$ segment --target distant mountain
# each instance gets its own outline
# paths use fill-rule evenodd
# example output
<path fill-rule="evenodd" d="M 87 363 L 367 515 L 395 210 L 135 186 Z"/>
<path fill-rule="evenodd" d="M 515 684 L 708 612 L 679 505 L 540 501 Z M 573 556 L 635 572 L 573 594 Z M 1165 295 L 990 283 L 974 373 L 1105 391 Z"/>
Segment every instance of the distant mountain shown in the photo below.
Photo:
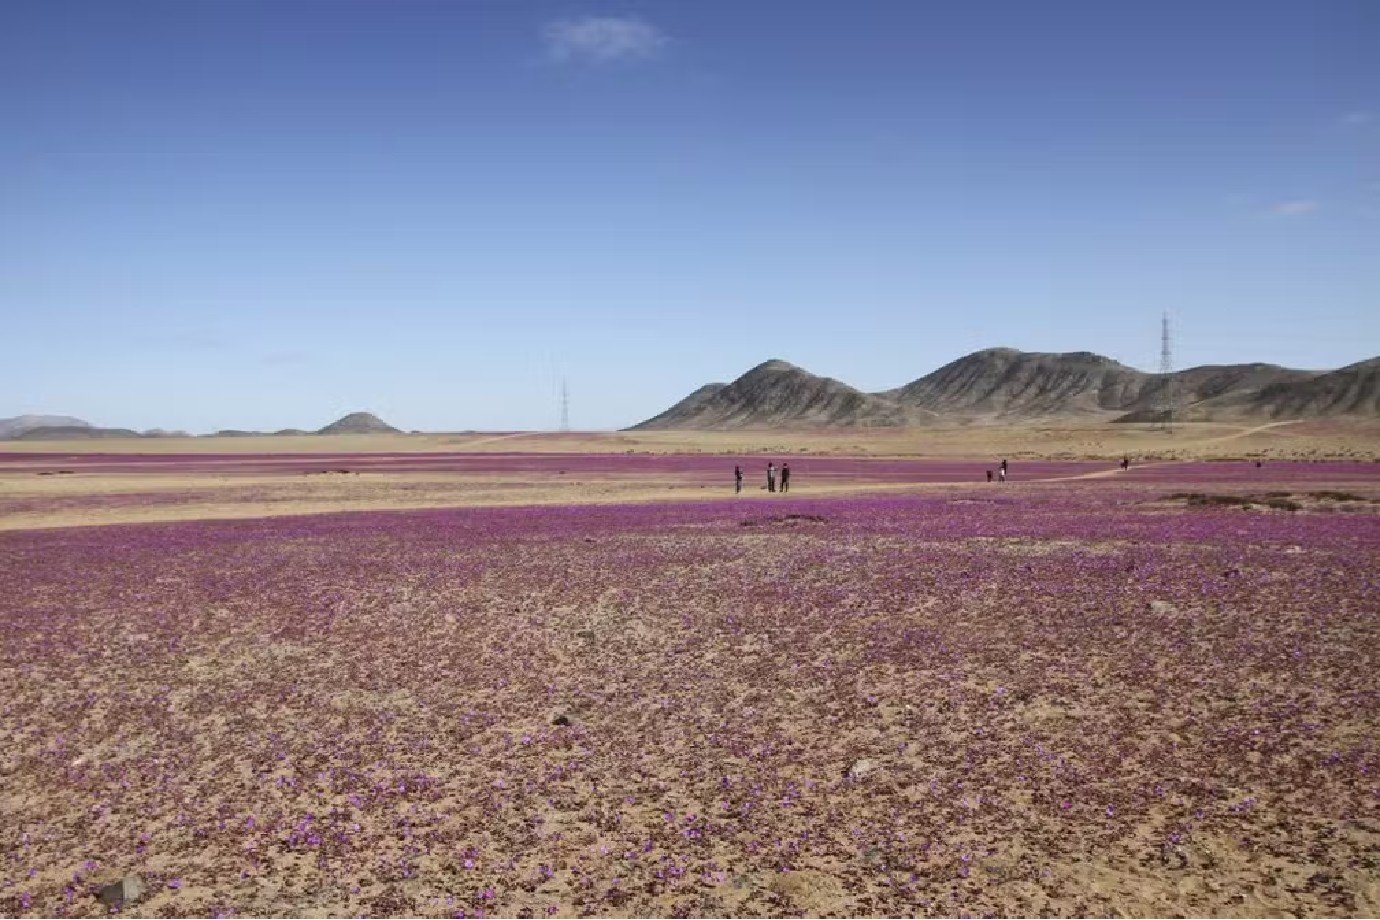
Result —
<path fill-rule="evenodd" d="M 715 383 L 701 387 L 664 412 L 633 427 L 637 429 L 815 426 L 898 426 L 920 421 L 927 413 L 909 410 L 889 399 L 865 393 L 834 379 L 817 376 L 785 361 L 771 360 L 753 368 L 730 384 Z"/>
<path fill-rule="evenodd" d="M 64 426 L 75 427 L 91 427 L 89 422 L 73 417 L 53 415 L 22 415 L 14 417 L 0 419 L 0 439 L 17 437 L 27 431 L 39 428 Z"/>
<path fill-rule="evenodd" d="M 1273 364 L 1254 363 L 1239 365 L 1214 365 L 1192 368 L 1170 375 L 1145 375 L 1146 382 L 1138 397 L 1127 413 L 1112 420 L 1118 422 L 1158 422 L 1164 420 L 1166 399 L 1175 406 L 1175 416 L 1184 421 L 1222 420 L 1263 414 L 1258 401 L 1264 391 L 1287 392 L 1318 377 L 1318 372 L 1285 368 Z"/>
<path fill-rule="evenodd" d="M 102 439 L 109 438 L 140 438 L 139 432 L 130 429 L 108 428 L 99 428 L 83 424 L 81 425 L 64 425 L 42 426 L 28 429 L 13 439 L 26 441 L 53 440 Z"/>
<path fill-rule="evenodd" d="M 1133 402 L 1149 376 L 1111 359 L 1088 352 L 1057 353 L 1031 353 L 1008 348 L 994 348 L 970 354 L 900 388 L 880 394 L 905 405 L 947 414 L 1031 417 L 1058 414 L 1099 414 L 1111 410 L 1123 410 Z"/>
<path fill-rule="evenodd" d="M 768 361 L 729 384 L 708 384 L 636 428 L 715 428 L 804 426 L 913 425 L 941 419 L 957 421 L 1019 421 L 1043 418 L 1076 418 L 1128 422 L 1158 421 L 1168 400 L 1182 420 L 1222 420 L 1244 418 L 1380 417 L 1380 357 L 1329 372 L 1291 369 L 1263 363 L 1195 367 L 1168 375 L 1146 373 L 1091 352 L 1037 353 L 995 347 L 967 355 L 901 387 L 871 395 L 835 380 L 818 377 L 782 361 Z"/>
<path fill-rule="evenodd" d="M 1251 413 L 1277 418 L 1312 417 L 1346 415 L 1380 417 L 1380 356 L 1329 372 L 1312 375 L 1310 379 L 1288 383 L 1276 382 L 1261 388 L 1249 403 Z"/>
<path fill-rule="evenodd" d="M 317 434 L 358 434 L 401 433 L 400 431 L 384 422 L 376 416 L 367 412 L 353 412 L 318 430 Z"/>

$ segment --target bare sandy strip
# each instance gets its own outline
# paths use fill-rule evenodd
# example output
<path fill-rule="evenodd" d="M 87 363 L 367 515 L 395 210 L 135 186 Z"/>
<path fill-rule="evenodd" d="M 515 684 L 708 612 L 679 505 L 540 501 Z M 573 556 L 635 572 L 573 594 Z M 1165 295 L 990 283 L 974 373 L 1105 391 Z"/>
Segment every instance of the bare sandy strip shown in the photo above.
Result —
<path fill-rule="evenodd" d="M 1289 421 L 1264 423 L 1186 423 L 1167 433 L 1156 426 L 1060 421 L 1017 425 L 979 424 L 941 428 L 792 430 L 758 429 L 727 431 L 500 432 L 400 435 L 274 436 L 0 442 L 0 454 L 87 454 L 91 453 L 204 454 L 288 453 L 321 454 L 363 452 L 427 454 L 436 452 L 617 453 L 764 453 L 936 458 L 1006 456 L 1016 459 L 1116 459 L 1126 453 L 1137 459 L 1214 459 L 1237 457 L 1272 459 L 1347 459 L 1380 460 L 1380 422 Z"/>

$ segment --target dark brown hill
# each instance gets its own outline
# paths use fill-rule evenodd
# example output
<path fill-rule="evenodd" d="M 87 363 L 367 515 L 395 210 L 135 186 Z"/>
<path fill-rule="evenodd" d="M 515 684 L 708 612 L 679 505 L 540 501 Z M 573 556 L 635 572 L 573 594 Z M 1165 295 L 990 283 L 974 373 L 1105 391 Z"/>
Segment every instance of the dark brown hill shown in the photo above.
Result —
<path fill-rule="evenodd" d="M 1263 363 L 1199 366 L 1167 375 L 1145 373 L 1095 353 L 1033 353 L 1001 348 L 973 353 L 886 395 L 906 405 L 930 409 L 945 415 L 1010 420 L 1077 415 L 1106 417 L 1116 421 L 1157 421 L 1167 400 L 1176 407 L 1175 414 L 1187 420 L 1223 419 L 1262 414 L 1280 417 L 1375 413 L 1373 390 L 1366 390 L 1364 362 L 1333 374 L 1354 373 L 1344 381 L 1332 381 L 1324 395 L 1307 390 L 1324 374 Z"/>
<path fill-rule="evenodd" d="M 636 429 L 654 429 L 661 428 L 696 427 L 692 425 L 683 425 L 682 422 L 698 420 L 704 413 L 713 411 L 710 405 L 717 394 L 726 388 L 728 384 L 716 382 L 704 385 L 660 414 L 632 427 Z"/>
<path fill-rule="evenodd" d="M 365 412 L 353 412 L 319 430 L 317 434 L 363 434 L 400 433 L 399 429 L 392 427 L 371 413 Z"/>
<path fill-rule="evenodd" d="M 1334 371 L 1312 375 L 1307 380 L 1274 383 L 1260 389 L 1249 402 L 1249 412 L 1274 418 L 1298 418 L 1331 417 L 1346 415 L 1380 417 L 1380 356 L 1350 365 Z"/>
<path fill-rule="evenodd" d="M 715 428 L 809 426 L 897 426 L 920 421 L 927 413 L 910 411 L 887 398 L 865 393 L 834 379 L 817 376 L 785 361 L 771 360 L 757 366 L 729 384 L 710 384 L 700 388 L 664 412 L 633 427 L 637 429 L 677 428 Z"/>
<path fill-rule="evenodd" d="M 1224 420 L 1258 413 L 1252 409 L 1253 402 L 1264 389 L 1274 387 L 1286 390 L 1316 378 L 1317 372 L 1292 369 L 1264 363 L 1238 365 L 1211 365 L 1192 368 L 1170 375 L 1146 375 L 1146 384 L 1126 414 L 1112 420 L 1118 422 L 1158 422 L 1164 419 L 1163 407 L 1167 399 L 1176 407 L 1175 416 L 1184 421 Z"/>
<path fill-rule="evenodd" d="M 997 347 L 970 354 L 897 389 L 868 394 L 835 380 L 818 377 L 783 361 L 767 361 L 730 384 L 709 384 L 636 428 L 709 428 L 923 424 L 938 419 L 966 422 L 1078 417 L 1128 422 L 1158 421 L 1167 399 L 1175 406 L 1175 416 L 1185 420 L 1225 420 L 1251 418 L 1380 417 L 1380 357 L 1331 372 L 1298 370 L 1262 363 L 1199 366 L 1168 375 L 1146 373 L 1091 352 L 1035 353 Z"/>
<path fill-rule="evenodd" d="M 946 414 L 1010 417 L 1034 417 L 1047 415 L 1092 414 L 1121 410 L 1133 403 L 1145 384 L 1148 375 L 1106 357 L 1087 352 L 1059 353 L 1031 353 L 1008 348 L 993 348 L 967 355 L 909 384 L 883 394 L 904 405 Z"/>

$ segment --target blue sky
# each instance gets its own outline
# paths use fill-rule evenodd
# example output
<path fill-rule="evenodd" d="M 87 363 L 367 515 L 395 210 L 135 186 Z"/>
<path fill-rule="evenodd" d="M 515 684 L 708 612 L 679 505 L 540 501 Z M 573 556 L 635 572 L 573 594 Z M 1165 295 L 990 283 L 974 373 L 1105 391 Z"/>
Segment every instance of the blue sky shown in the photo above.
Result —
<path fill-rule="evenodd" d="M 1160 311 L 1175 317 L 1179 365 L 1257 360 L 1331 368 L 1380 353 L 1380 3 L 1123 3 L 309 2 L 9 2 L 0 4 L 0 415 L 57 411 L 130 428 L 313 427 L 360 407 L 408 429 L 541 428 L 557 424 L 559 377 L 568 377 L 575 427 L 620 427 L 654 414 L 695 387 L 777 356 L 870 390 L 898 386 L 978 347 L 1097 351 L 1149 370 L 1157 366 Z"/>

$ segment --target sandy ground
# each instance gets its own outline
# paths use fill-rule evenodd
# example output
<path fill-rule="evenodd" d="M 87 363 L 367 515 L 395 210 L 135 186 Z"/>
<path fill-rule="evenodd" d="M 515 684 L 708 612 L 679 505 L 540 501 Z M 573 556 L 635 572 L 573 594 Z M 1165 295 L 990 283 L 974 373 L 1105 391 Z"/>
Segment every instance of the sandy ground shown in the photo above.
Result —
<path fill-rule="evenodd" d="M 722 498 L 729 490 L 694 481 L 668 485 L 664 481 L 645 478 L 553 479 L 417 475 L 377 473 L 310 479 L 299 477 L 258 477 L 235 479 L 206 476 L 79 476 L 54 478 L 34 487 L 34 477 L 0 476 L 0 531 L 204 519 L 240 519 L 352 511 L 495 506 L 597 504 Z M 799 494 L 816 497 L 911 490 L 913 486 L 881 483 L 859 484 L 814 484 Z M 761 488 L 746 490 L 741 498 L 748 501 L 771 499 Z M 121 496 L 129 496 L 131 503 L 120 503 Z"/>
<path fill-rule="evenodd" d="M 1168 433 L 1156 426 L 1064 422 L 1013 426 L 1000 424 L 908 429 L 756 430 L 718 432 L 521 432 L 355 436 L 213 437 L 160 439 L 0 442 L 0 453 L 278 453 L 483 451 L 492 452 L 827 453 L 853 456 L 1067 458 L 1117 459 L 1125 453 L 1144 460 L 1165 457 L 1212 459 L 1235 457 L 1290 459 L 1380 459 L 1380 422 L 1294 421 L 1262 423 L 1196 423 L 1180 425 Z"/>
<path fill-rule="evenodd" d="M 619 472 L 562 474 L 529 471 L 504 474 L 362 472 L 332 474 L 293 472 L 223 475 L 212 472 L 162 472 L 152 463 L 150 472 L 46 474 L 39 468 L 0 468 L 0 532 L 50 528 L 194 520 L 245 519 L 340 512 L 442 508 L 602 504 L 716 500 L 734 494 L 727 478 L 733 459 L 725 457 L 722 476 L 715 480 L 698 472 L 681 478 Z M 1157 495 L 1173 490 L 1152 475 L 1160 469 L 1183 469 L 1178 461 L 1150 461 L 1137 466 L 1128 478 L 1113 464 L 1086 463 L 1067 473 L 1022 475 L 999 487 L 1014 495 L 1071 483 L 1136 487 Z M 813 479 L 799 473 L 793 495 L 806 499 L 874 494 L 951 494 L 982 486 L 981 464 L 974 464 L 971 480 L 955 481 L 940 476 L 928 481 L 922 471 L 913 481 L 885 482 L 843 478 Z M 1250 465 L 1203 464 L 1204 471 L 1219 475 L 1214 490 L 1259 491 L 1294 489 L 1293 476 L 1272 484 L 1271 474 L 1287 466 L 1271 466 L 1257 473 Z M 1380 492 L 1380 469 L 1373 478 L 1353 473 L 1335 482 L 1319 471 L 1313 486 L 1357 491 L 1368 498 Z M 738 499 L 748 502 L 776 500 L 753 475 Z M 1228 474 L 1240 470 L 1239 482 Z"/>

